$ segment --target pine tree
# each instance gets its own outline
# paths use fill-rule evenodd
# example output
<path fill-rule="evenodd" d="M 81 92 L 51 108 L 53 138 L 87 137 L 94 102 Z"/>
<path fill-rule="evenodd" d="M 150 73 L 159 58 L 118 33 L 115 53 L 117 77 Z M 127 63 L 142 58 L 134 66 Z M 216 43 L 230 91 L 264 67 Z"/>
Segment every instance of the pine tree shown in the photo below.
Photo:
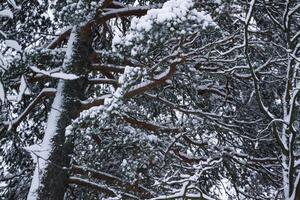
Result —
<path fill-rule="evenodd" d="M 1 115 L 0 130 L 0 176 L 1 198 L 8 199 L 209 199 L 299 199 L 299 103 L 299 4 L 296 0 L 267 1 L 263 0 L 240 1 L 216 0 L 201 1 L 183 0 L 156 1 L 68 0 L 54 2 L 48 1 L 16 1 L 1 2 L 0 13 L 1 26 L 0 85 Z"/>

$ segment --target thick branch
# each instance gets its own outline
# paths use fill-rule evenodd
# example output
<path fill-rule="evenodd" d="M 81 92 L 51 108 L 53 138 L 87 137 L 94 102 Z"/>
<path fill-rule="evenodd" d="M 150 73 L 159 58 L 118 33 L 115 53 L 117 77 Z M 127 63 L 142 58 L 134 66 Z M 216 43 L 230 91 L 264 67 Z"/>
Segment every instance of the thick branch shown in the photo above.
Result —
<path fill-rule="evenodd" d="M 106 194 L 110 196 L 116 196 L 116 195 L 115 191 L 111 189 L 106 186 L 95 183 L 87 180 L 76 177 L 70 177 L 67 181 L 68 184 L 73 184 L 85 187 L 96 190 L 102 193 Z"/>
<path fill-rule="evenodd" d="M 25 118 L 34 108 L 37 104 L 41 102 L 44 97 L 49 97 L 54 95 L 56 91 L 56 89 L 52 88 L 46 88 L 42 90 L 38 95 L 27 107 L 19 116 L 10 122 L 7 122 L 7 123 L 9 126 L 9 130 L 13 130 L 17 128 L 18 126 Z"/>
<path fill-rule="evenodd" d="M 103 96 L 92 99 L 84 100 L 86 101 L 81 101 L 81 104 L 80 111 L 87 110 L 95 106 L 99 106 L 104 104 L 105 99 L 111 97 L 111 95 L 109 94 L 105 95 L 103 95 Z"/>
<path fill-rule="evenodd" d="M 116 191 L 104 185 L 98 184 L 81 178 L 75 177 L 70 177 L 67 181 L 68 184 L 73 184 L 81 186 L 88 188 L 93 189 L 100 192 L 110 196 L 117 196 L 117 195 Z M 135 196 L 128 193 L 122 193 L 122 197 L 123 196 L 133 199 L 137 199 L 139 198 Z"/>
<path fill-rule="evenodd" d="M 177 64 L 181 63 L 182 61 L 181 57 L 180 59 L 175 59 L 171 64 L 168 70 L 157 76 L 153 81 L 145 82 L 141 83 L 137 85 L 123 96 L 126 98 L 129 98 L 138 95 L 143 94 L 143 93 L 161 85 L 165 83 L 165 81 L 166 81 L 171 78 L 174 73 L 175 73 Z"/>
<path fill-rule="evenodd" d="M 165 127 L 160 125 L 154 124 L 153 123 L 140 120 L 133 118 L 127 115 L 123 115 L 123 119 L 128 123 L 134 126 L 135 126 L 151 131 L 155 132 L 160 131 L 167 131 L 172 132 L 180 130 L 177 128 L 173 128 Z"/>
<path fill-rule="evenodd" d="M 142 193 L 151 194 L 151 191 L 150 191 L 146 188 L 140 185 L 135 184 L 131 184 L 122 180 L 122 179 L 118 177 L 104 172 L 98 171 L 95 170 L 90 168 L 73 165 L 71 168 L 71 171 L 76 174 L 90 174 L 91 177 L 97 179 L 106 181 L 113 185 L 117 185 L 122 186 L 126 188 L 126 190 L 136 192 Z"/>
<path fill-rule="evenodd" d="M 100 24 L 104 22 L 113 18 L 120 17 L 137 16 L 142 16 L 146 14 L 148 10 L 153 8 L 157 8 L 159 6 L 138 6 L 134 7 L 128 7 L 124 8 L 116 9 L 103 13 L 103 14 L 96 17 L 95 22 L 96 24 Z"/>
<path fill-rule="evenodd" d="M 126 68 L 122 66 L 118 66 L 110 64 L 92 64 L 90 68 L 91 68 L 91 70 L 107 71 L 112 72 L 119 73 L 123 73 L 125 69 Z"/>
<path fill-rule="evenodd" d="M 49 49 L 53 49 L 59 46 L 63 41 L 67 39 L 67 38 L 70 34 L 72 29 L 72 27 L 69 28 L 64 31 L 50 43 L 47 47 Z"/>

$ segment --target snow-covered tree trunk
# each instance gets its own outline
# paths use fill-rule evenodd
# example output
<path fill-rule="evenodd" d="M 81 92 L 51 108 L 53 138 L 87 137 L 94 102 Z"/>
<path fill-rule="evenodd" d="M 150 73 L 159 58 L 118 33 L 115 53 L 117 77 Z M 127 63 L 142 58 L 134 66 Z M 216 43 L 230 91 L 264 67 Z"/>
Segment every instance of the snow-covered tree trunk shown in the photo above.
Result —
<path fill-rule="evenodd" d="M 72 152 L 72 144 L 65 143 L 65 129 L 71 122 L 71 120 L 77 117 L 79 112 L 80 102 L 83 98 L 84 92 L 85 78 L 79 78 L 75 80 L 68 80 L 66 76 L 66 80 L 59 80 L 56 95 L 53 102 L 47 124 L 43 141 L 40 147 L 31 148 L 31 150 L 37 157 L 37 162 L 32 181 L 30 190 L 27 198 L 28 200 L 41 199 L 63 199 L 65 191 L 67 186 L 66 181 L 68 175 L 64 167 L 68 166 L 70 159 L 68 155 Z M 82 51 L 86 51 L 86 48 L 82 48 L 79 34 L 79 28 L 74 27 L 71 33 L 68 41 L 65 59 L 62 67 L 65 72 L 78 72 L 84 63 L 87 63 L 88 56 Z"/>
<path fill-rule="evenodd" d="M 298 102 L 300 85 L 298 77 L 300 63 L 296 56 L 299 52 L 299 41 L 296 40 L 300 33 L 297 29 L 295 33 L 295 24 L 293 24 L 293 20 L 295 14 L 300 7 L 299 3 L 295 1 L 285 1 L 282 17 L 279 22 L 272 14 L 268 12 L 268 15 L 271 20 L 277 26 L 279 34 L 282 34 L 285 43 L 281 44 L 281 46 L 286 53 L 285 71 L 284 90 L 280 102 L 282 110 L 282 114 L 279 116 L 269 110 L 269 105 L 264 104 L 262 94 L 260 87 L 262 80 L 260 84 L 250 60 L 248 49 L 250 40 L 248 36 L 250 30 L 248 29 L 251 23 L 250 22 L 254 12 L 255 7 L 258 7 L 259 1 L 253 0 L 249 4 L 249 8 L 245 22 L 245 53 L 248 64 L 251 71 L 255 93 L 256 93 L 258 103 L 261 111 L 269 121 L 269 126 L 272 126 L 272 130 L 281 153 L 280 160 L 281 160 L 282 182 L 283 198 L 290 200 L 300 200 L 300 184 L 299 186 L 300 178 L 299 165 L 300 161 L 298 156 L 299 148 L 297 145 L 297 134 L 299 131 L 298 119 L 299 106 Z M 275 121 L 281 122 L 280 126 L 276 128 Z M 266 5 L 266 10 L 269 11 L 269 9 Z M 265 27 L 257 26 L 262 29 Z"/>
<path fill-rule="evenodd" d="M 300 173 L 298 167 L 299 160 L 298 155 L 298 148 L 296 143 L 297 133 L 299 131 L 299 127 L 297 124 L 298 113 L 298 109 L 297 100 L 299 96 L 299 90 L 300 84 L 296 77 L 298 73 L 300 64 L 298 59 L 295 60 L 295 56 L 299 51 L 299 42 L 292 37 L 293 33 L 292 19 L 295 12 L 300 6 L 299 4 L 295 4 L 295 7 L 293 8 L 295 2 L 291 1 L 286 1 L 284 14 L 283 17 L 283 21 L 281 29 L 284 33 L 286 43 L 287 61 L 287 68 L 286 73 L 285 88 L 282 99 L 283 114 L 282 119 L 284 123 L 281 130 L 280 137 L 282 145 L 282 172 L 283 180 L 284 198 L 291 200 L 296 200 L 300 199 L 299 189 Z"/>

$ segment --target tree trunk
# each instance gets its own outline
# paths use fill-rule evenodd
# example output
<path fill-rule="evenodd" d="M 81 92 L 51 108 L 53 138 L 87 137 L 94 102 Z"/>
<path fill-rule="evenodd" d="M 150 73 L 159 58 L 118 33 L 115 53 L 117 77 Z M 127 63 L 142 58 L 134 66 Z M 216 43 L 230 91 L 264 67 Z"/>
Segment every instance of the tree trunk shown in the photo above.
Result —
<path fill-rule="evenodd" d="M 52 106 L 43 140 L 42 147 L 44 143 L 48 143 L 48 148 L 41 148 L 41 150 L 49 151 L 45 158 L 41 157 L 38 162 L 33 176 L 33 180 L 31 186 L 27 199 L 32 200 L 38 199 L 43 200 L 51 199 L 52 200 L 63 200 L 67 185 L 66 181 L 68 177 L 68 172 L 62 168 L 65 167 L 69 167 L 70 155 L 73 149 L 73 143 L 66 143 L 65 132 L 67 126 L 71 124 L 71 120 L 77 117 L 81 106 L 80 101 L 84 99 L 84 95 L 86 79 L 84 78 L 80 78 L 75 80 L 60 80 L 58 86 L 56 95 Z M 70 36 L 63 68 L 67 72 L 84 75 L 84 71 L 89 63 L 88 58 L 89 48 L 86 48 L 87 43 L 80 40 L 79 32 L 78 28 L 73 28 L 72 32 Z M 55 120 L 53 120 L 53 113 L 56 113 Z"/>
<path fill-rule="evenodd" d="M 49 158 L 50 162 L 46 170 L 47 170 L 42 182 L 43 187 L 39 193 L 39 199 L 55 199 L 59 200 L 63 199 L 66 188 L 66 180 L 68 177 L 68 173 L 60 167 L 68 167 L 70 160 L 69 156 L 72 152 L 73 147 L 71 143 L 65 143 L 65 130 L 68 125 L 70 125 L 72 119 L 76 118 L 78 111 L 80 107 L 80 103 L 75 100 L 82 99 L 84 88 L 83 86 L 84 80 L 65 81 L 64 94 L 65 99 L 63 103 L 63 109 L 61 113 L 61 117 L 58 121 L 58 130 L 55 136 L 52 141 L 53 149 Z"/>

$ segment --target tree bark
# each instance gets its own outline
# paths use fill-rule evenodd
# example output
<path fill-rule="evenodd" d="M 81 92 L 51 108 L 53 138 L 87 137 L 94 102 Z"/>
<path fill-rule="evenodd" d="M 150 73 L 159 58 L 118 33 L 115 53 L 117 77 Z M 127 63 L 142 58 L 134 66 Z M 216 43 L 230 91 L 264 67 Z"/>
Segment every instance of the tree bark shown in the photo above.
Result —
<path fill-rule="evenodd" d="M 35 187 L 33 182 L 27 199 L 30 200 L 38 199 L 43 200 L 60 200 L 64 199 L 64 195 L 67 187 L 67 180 L 69 176 L 66 169 L 65 171 L 63 167 L 69 167 L 70 159 L 70 155 L 73 150 L 73 144 L 70 142 L 66 142 L 65 131 L 67 126 L 71 124 L 71 120 L 78 117 L 81 105 L 80 101 L 84 99 L 84 93 L 87 80 L 84 76 L 87 65 L 90 65 L 88 58 L 89 50 L 88 46 L 90 43 L 86 40 L 82 41 L 80 35 L 80 28 L 73 28 L 69 41 L 69 44 L 73 33 L 76 38 L 72 45 L 72 54 L 71 52 L 68 59 L 68 51 L 67 49 L 63 70 L 69 73 L 81 74 L 81 78 L 74 80 L 60 80 L 59 86 L 61 91 L 56 93 L 56 98 L 61 98 L 62 100 L 60 108 L 56 108 L 54 103 L 51 111 L 59 111 L 60 113 L 57 118 L 55 124 L 48 123 L 47 128 L 48 129 L 56 129 L 51 138 L 44 136 L 43 143 L 48 141 L 51 147 L 48 158 L 46 158 L 46 167 L 39 172 L 37 163 L 35 175 L 33 176 L 39 175 L 39 185 Z M 56 126 L 54 127 L 48 127 L 49 126 Z M 60 94 L 63 97 L 59 97 Z"/>
<path fill-rule="evenodd" d="M 69 177 L 67 171 L 62 169 L 61 167 L 68 167 L 70 162 L 70 156 L 69 156 L 72 152 L 73 147 L 72 143 L 65 143 L 65 130 L 67 126 L 71 123 L 71 120 L 77 117 L 80 104 L 78 100 L 83 96 L 84 86 L 84 80 L 76 81 L 66 81 L 64 89 L 64 94 L 65 100 L 63 103 L 63 109 L 61 115 L 61 117 L 58 122 L 58 131 L 56 135 L 52 141 L 53 149 L 49 158 L 50 162 L 46 170 L 46 173 L 42 181 L 43 188 L 39 193 L 39 199 L 53 199 L 58 200 L 63 199 L 65 191 L 67 186 L 66 181 Z"/>

